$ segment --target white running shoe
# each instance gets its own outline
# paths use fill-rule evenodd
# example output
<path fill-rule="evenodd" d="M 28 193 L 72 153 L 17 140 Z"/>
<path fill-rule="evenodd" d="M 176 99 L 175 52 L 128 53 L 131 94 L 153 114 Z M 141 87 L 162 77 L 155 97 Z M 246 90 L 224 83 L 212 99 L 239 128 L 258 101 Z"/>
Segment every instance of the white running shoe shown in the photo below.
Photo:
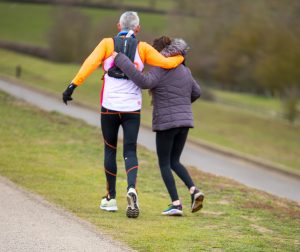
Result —
<path fill-rule="evenodd" d="M 103 197 L 103 200 L 102 198 L 99 208 L 100 206 L 100 209 L 107 211 L 113 212 L 118 210 L 116 199 L 108 199 L 107 197 Z"/>
<path fill-rule="evenodd" d="M 130 218 L 137 218 L 139 215 L 139 211 L 138 198 L 136 190 L 134 188 L 130 188 L 127 193 L 127 200 L 128 204 L 126 212 L 127 217 Z"/>

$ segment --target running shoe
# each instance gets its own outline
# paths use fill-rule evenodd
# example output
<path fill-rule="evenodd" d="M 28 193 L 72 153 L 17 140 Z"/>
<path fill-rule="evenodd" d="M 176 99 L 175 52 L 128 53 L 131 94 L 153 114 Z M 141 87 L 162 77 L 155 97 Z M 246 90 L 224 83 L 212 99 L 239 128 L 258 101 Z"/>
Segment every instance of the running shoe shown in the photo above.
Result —
<path fill-rule="evenodd" d="M 162 215 L 171 216 L 181 216 L 183 215 L 182 206 L 183 205 L 178 205 L 176 206 L 172 204 L 170 204 L 168 208 L 162 212 Z"/>
<path fill-rule="evenodd" d="M 204 195 L 197 187 L 196 189 L 195 189 L 193 194 L 191 194 L 191 212 L 193 213 L 198 211 L 203 207 Z"/>
<path fill-rule="evenodd" d="M 113 212 L 118 210 L 116 199 L 110 199 L 106 196 L 102 198 L 101 202 L 99 208 L 100 206 L 100 209 L 107 211 Z"/>
<path fill-rule="evenodd" d="M 136 190 L 134 188 L 130 188 L 127 193 L 127 200 L 128 204 L 126 212 L 127 217 L 130 218 L 137 218 L 139 215 L 139 211 L 138 198 Z"/>

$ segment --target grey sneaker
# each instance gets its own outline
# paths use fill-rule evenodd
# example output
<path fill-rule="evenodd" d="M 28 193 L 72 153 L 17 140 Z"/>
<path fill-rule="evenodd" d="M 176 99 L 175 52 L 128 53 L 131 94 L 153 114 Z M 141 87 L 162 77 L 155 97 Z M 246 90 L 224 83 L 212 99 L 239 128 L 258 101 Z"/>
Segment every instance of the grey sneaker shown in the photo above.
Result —
<path fill-rule="evenodd" d="M 182 206 L 183 205 L 174 206 L 176 205 L 170 204 L 168 208 L 162 212 L 162 215 L 169 216 L 181 216 L 183 215 Z"/>
<path fill-rule="evenodd" d="M 197 187 L 192 195 L 191 193 L 191 212 L 193 213 L 198 211 L 203 207 L 204 195 Z"/>
<path fill-rule="evenodd" d="M 138 198 L 136 190 L 134 188 L 130 188 L 127 193 L 127 200 L 128 204 L 126 212 L 127 217 L 130 218 L 137 218 L 139 215 L 139 211 Z"/>

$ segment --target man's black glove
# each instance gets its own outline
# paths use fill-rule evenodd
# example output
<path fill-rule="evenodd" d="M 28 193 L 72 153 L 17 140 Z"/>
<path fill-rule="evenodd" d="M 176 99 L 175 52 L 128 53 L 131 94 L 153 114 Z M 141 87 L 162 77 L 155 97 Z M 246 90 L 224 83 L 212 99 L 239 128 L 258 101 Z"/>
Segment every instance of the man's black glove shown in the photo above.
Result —
<path fill-rule="evenodd" d="M 73 100 L 73 98 L 71 97 L 75 88 L 78 86 L 76 85 L 72 83 L 71 83 L 63 93 L 62 96 L 63 101 L 67 106 L 67 102 Z"/>

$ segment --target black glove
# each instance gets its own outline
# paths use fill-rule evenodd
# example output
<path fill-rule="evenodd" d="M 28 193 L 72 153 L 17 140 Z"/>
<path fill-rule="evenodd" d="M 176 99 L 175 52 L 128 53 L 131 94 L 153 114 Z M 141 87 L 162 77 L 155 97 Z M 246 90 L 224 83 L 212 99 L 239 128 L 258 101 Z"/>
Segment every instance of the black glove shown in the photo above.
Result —
<path fill-rule="evenodd" d="M 71 97 L 75 88 L 78 86 L 76 85 L 72 83 L 71 83 L 63 93 L 62 96 L 63 101 L 67 106 L 67 102 L 73 100 L 73 98 Z"/>

